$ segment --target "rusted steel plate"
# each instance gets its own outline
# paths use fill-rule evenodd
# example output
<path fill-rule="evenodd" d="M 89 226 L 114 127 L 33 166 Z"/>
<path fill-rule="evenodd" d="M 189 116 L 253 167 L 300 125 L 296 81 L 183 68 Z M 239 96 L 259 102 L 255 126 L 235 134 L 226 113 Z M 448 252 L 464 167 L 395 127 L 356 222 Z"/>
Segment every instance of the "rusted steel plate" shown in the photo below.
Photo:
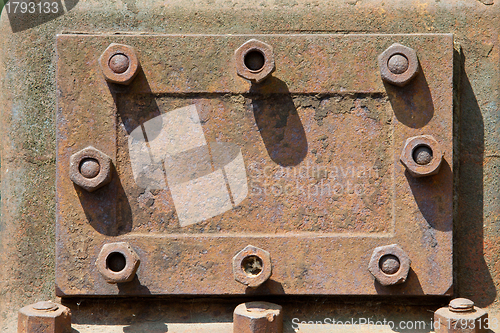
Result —
<path fill-rule="evenodd" d="M 449 294 L 452 283 L 453 103 L 453 39 L 450 34 L 421 35 L 99 35 L 58 35 L 57 40 L 58 113 L 57 118 L 57 255 L 56 278 L 59 295 L 232 294 L 269 294 L 438 295 Z M 252 37 L 273 46 L 276 70 L 261 86 L 252 85 L 237 75 L 233 51 Z M 74 183 L 69 178 L 71 156 L 91 145 L 113 161 L 112 182 L 90 193 Z M 445 158 L 437 175 L 413 179 L 399 160 L 407 138 L 430 134 L 439 144 Z M 406 87 L 395 87 L 381 81 L 377 56 L 395 42 L 415 49 L 420 63 L 420 73 Z M 127 242 L 141 260 L 135 277 L 131 282 L 110 284 L 99 272 L 95 264 L 104 243 Z M 128 87 L 107 83 L 100 70 L 99 57 L 112 42 L 134 46 L 142 69 Z M 412 262 L 406 282 L 386 287 L 375 281 L 367 267 L 375 247 L 398 244 Z M 249 244 L 270 253 L 272 268 L 271 279 L 254 289 L 234 280 L 232 258 Z"/>

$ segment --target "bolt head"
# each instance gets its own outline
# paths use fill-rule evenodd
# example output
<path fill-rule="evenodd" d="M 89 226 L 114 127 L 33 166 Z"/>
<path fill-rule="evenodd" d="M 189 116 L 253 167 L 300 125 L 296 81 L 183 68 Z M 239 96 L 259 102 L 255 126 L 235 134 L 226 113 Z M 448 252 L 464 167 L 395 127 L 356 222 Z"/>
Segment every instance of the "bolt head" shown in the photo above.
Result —
<path fill-rule="evenodd" d="M 248 245 L 233 257 L 233 271 L 235 280 L 249 287 L 257 287 L 259 286 L 269 279 L 272 273 L 272 269 L 271 260 L 269 252 L 251 245 Z M 253 262 L 257 262 L 256 264 L 252 264 Z"/>
<path fill-rule="evenodd" d="M 442 162 L 444 154 L 439 143 L 435 139 L 432 135 L 422 135 L 420 136 L 412 137 L 407 139 L 400 157 L 400 161 L 409 173 L 414 177 L 423 177 L 435 175 L 439 172 Z"/>
<path fill-rule="evenodd" d="M 92 192 L 110 183 L 112 177 L 111 166 L 112 162 L 111 158 L 99 150 L 91 146 L 89 146 L 72 155 L 70 158 L 70 179 L 77 185 L 83 188 L 88 192 Z"/>
<path fill-rule="evenodd" d="M 70 309 L 62 305 L 48 301 L 44 301 L 29 305 L 19 310 L 18 317 L 18 333 L 44 332 L 59 333 L 71 333 L 71 314 Z"/>
<path fill-rule="evenodd" d="M 450 301 L 449 306 L 450 311 L 457 312 L 468 312 L 473 310 L 474 308 L 474 302 L 471 300 L 464 298 L 457 298 Z"/>
<path fill-rule="evenodd" d="M 112 43 L 106 49 L 99 58 L 99 62 L 101 70 L 106 80 L 109 82 L 117 84 L 126 85 L 130 84 L 138 73 L 140 68 L 140 63 L 135 48 L 127 45 Z"/>
<path fill-rule="evenodd" d="M 261 41 L 255 39 L 251 39 L 240 46 L 235 52 L 235 58 L 237 74 L 241 77 L 250 81 L 257 83 L 261 82 L 271 75 L 271 74 L 275 69 L 275 64 L 273 48 L 269 45 Z M 260 66 L 261 61 L 252 55 L 260 55 L 263 57 L 263 64 Z"/>
<path fill-rule="evenodd" d="M 400 54 L 394 54 L 389 58 L 388 63 L 388 67 L 392 74 L 402 74 L 408 70 L 409 66 L 409 62 L 408 60 L 404 55 Z"/>
<path fill-rule="evenodd" d="M 398 272 L 400 268 L 400 263 L 398 258 L 392 255 L 386 255 L 381 258 L 379 265 L 382 272 L 388 275 L 392 275 Z"/>
<path fill-rule="evenodd" d="M 33 309 L 43 311 L 54 311 L 58 309 L 58 305 L 57 304 L 52 302 L 53 301 L 43 301 L 33 304 L 32 307 Z"/>
<path fill-rule="evenodd" d="M 99 161 L 91 158 L 88 158 L 81 161 L 80 166 L 80 173 L 86 178 L 94 178 L 99 174 L 100 170 L 100 168 Z"/>
<path fill-rule="evenodd" d="M 114 73 L 121 74 L 125 72 L 129 67 L 130 63 L 129 59 L 126 55 L 122 54 L 114 54 L 110 59 L 108 64 L 111 69 Z"/>
<path fill-rule="evenodd" d="M 378 247 L 374 249 L 368 268 L 370 272 L 379 283 L 384 286 L 389 286 L 404 283 L 406 280 L 410 269 L 411 261 L 407 254 L 396 244 Z M 395 257 L 398 263 L 390 262 Z"/>
<path fill-rule="evenodd" d="M 417 164 L 422 165 L 428 165 L 432 160 L 433 153 L 431 149 L 429 147 L 425 146 L 417 146 L 414 150 L 413 155 L 413 159 Z"/>
<path fill-rule="evenodd" d="M 416 77 L 420 69 L 417 55 L 415 50 L 400 44 L 395 43 L 378 56 L 378 61 L 382 79 L 391 84 L 402 87 L 408 84 L 415 77 Z"/>
<path fill-rule="evenodd" d="M 263 332 L 276 333 L 281 333 L 283 330 L 283 322 L 282 307 L 273 303 L 263 302 L 249 302 L 238 305 L 235 309 L 233 315 L 233 332 L 244 333 L 259 333 Z"/>
<path fill-rule="evenodd" d="M 103 246 L 96 260 L 96 266 L 98 270 L 107 282 L 112 283 L 122 283 L 132 281 L 140 264 L 140 259 L 137 253 L 133 249 L 129 243 L 125 242 L 117 242 L 115 243 L 108 243 Z M 110 259 L 118 253 L 119 257 L 124 258 L 124 267 L 118 270 L 112 267 L 114 264 L 110 262 Z"/>

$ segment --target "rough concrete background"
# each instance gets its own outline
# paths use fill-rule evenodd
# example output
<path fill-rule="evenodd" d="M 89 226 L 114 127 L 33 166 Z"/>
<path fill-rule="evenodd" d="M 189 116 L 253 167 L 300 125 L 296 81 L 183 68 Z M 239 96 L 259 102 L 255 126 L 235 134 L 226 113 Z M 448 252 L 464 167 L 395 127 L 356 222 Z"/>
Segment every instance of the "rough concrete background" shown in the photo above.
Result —
<path fill-rule="evenodd" d="M 35 20 L 2 13 L 0 47 L 0 95 L 2 136 L 1 143 L 0 303 L 0 331 L 16 332 L 17 309 L 40 300 L 54 299 L 55 145 L 55 120 L 56 100 L 55 77 L 55 35 L 64 31 L 107 32 L 220 33 L 453 33 L 462 50 L 457 62 L 463 64 L 463 69 L 457 72 L 457 91 L 460 104 L 456 148 L 460 153 L 456 175 L 456 214 L 454 223 L 455 295 L 470 298 L 494 315 L 500 310 L 497 292 L 500 282 L 500 204 L 499 200 L 500 147 L 499 90 L 500 84 L 499 3 L 492 0 L 476 1 L 351 0 L 275 1 L 143 1 L 129 0 L 104 2 L 69 0 L 64 3 L 68 12 L 64 15 Z M 142 332 L 162 332 L 167 330 L 160 323 L 230 322 L 232 310 L 242 299 L 167 299 L 141 301 L 126 299 L 68 299 L 63 302 L 71 307 L 80 332 L 88 331 L 85 325 L 100 324 L 104 332 L 108 326 L 124 325 L 123 332 Z M 266 299 L 285 306 L 288 331 L 292 317 L 314 320 L 319 318 L 360 316 L 404 318 L 414 320 L 431 318 L 433 310 L 447 303 L 447 299 L 409 299 L 399 301 L 342 297 L 338 298 L 322 298 Z"/>

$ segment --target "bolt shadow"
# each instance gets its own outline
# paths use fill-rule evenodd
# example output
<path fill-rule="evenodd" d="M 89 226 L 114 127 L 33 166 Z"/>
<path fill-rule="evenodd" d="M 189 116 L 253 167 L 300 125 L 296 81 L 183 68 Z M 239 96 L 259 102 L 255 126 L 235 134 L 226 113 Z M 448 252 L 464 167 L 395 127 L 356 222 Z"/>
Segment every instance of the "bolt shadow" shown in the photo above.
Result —
<path fill-rule="evenodd" d="M 179 297 L 128 297 L 124 295 L 119 297 L 66 297 L 61 300 L 64 305 L 70 308 L 72 315 L 72 323 L 80 325 L 107 326 L 124 326 L 122 331 L 134 333 L 144 332 L 161 333 L 166 332 L 167 327 L 172 332 L 172 327 L 167 326 L 178 324 L 211 324 L 232 323 L 234 307 L 248 299 L 228 299 L 222 300 L 211 297 L 191 297 L 187 298 Z M 185 331 L 193 332 L 198 331 L 196 325 L 184 325 L 190 328 Z M 208 332 L 206 328 L 199 331 Z"/>
<path fill-rule="evenodd" d="M 5 5 L 2 11 L 6 11 L 13 33 L 20 32 L 35 27 L 53 20 L 63 15 L 73 9 L 78 4 L 79 0 L 53 0 L 39 1 L 35 2 L 26 0 L 22 0 L 17 2 L 5 1 Z M 31 4 L 36 4 L 33 8 Z M 27 7 L 23 7 L 25 3 Z"/>
<path fill-rule="evenodd" d="M 455 291 L 458 297 L 465 297 L 474 301 L 477 306 L 485 307 L 494 302 L 497 292 L 487 265 L 484 259 L 484 225 L 483 169 L 484 161 L 484 123 L 480 108 L 471 84 L 465 71 L 465 55 L 461 52 L 454 55 L 458 58 L 460 72 L 456 74 L 460 77 L 458 109 L 460 126 L 457 132 L 458 138 L 459 168 L 456 172 L 457 176 L 456 193 L 457 191 L 456 214 L 454 228 L 454 246 L 456 274 L 456 282 Z"/>
<path fill-rule="evenodd" d="M 448 162 L 444 158 L 438 174 L 432 176 L 415 178 L 406 170 L 405 175 L 419 209 L 427 223 L 434 229 L 442 231 L 451 231 L 453 227 L 453 219 L 451 214 L 453 203 L 453 195 L 443 195 L 440 189 L 452 189 L 453 185 L 453 173 Z"/>
<path fill-rule="evenodd" d="M 144 323 L 132 324 L 123 328 L 123 332 L 126 333 L 164 333 L 168 332 L 168 326 L 164 323 L 146 323 L 148 322 Z"/>
<path fill-rule="evenodd" d="M 403 295 L 411 291 L 411 294 L 423 295 L 424 293 L 417 275 L 411 267 L 410 268 L 407 278 L 405 283 L 389 286 L 384 286 L 380 284 L 377 280 L 374 280 L 374 285 L 376 290 L 379 295 Z"/>
<path fill-rule="evenodd" d="M 420 65 L 420 71 L 414 79 L 404 87 L 395 86 L 384 81 L 384 85 L 390 102 L 395 115 L 399 122 L 411 128 L 421 128 L 427 124 L 433 117 L 434 113 L 434 107 L 432 98 L 425 75 Z"/>
<path fill-rule="evenodd" d="M 139 281 L 138 277 L 136 273 L 133 280 L 128 282 L 122 283 L 117 283 L 118 291 L 119 289 L 118 295 L 129 295 L 134 294 L 147 295 L 151 295 L 150 289 L 140 283 L 140 279 Z"/>
<path fill-rule="evenodd" d="M 290 93 L 285 82 L 271 76 L 261 84 L 252 84 L 250 91 L 250 97 L 256 123 L 269 156 L 276 163 L 282 166 L 294 166 L 299 164 L 306 157 L 308 149 L 308 145 L 304 129 Z"/>
<path fill-rule="evenodd" d="M 117 114 L 119 122 L 119 128 L 122 124 L 125 131 L 122 136 L 117 135 L 122 141 L 120 147 L 129 147 L 122 150 L 123 161 L 131 161 L 130 149 L 128 139 L 132 137 L 135 147 L 134 152 L 150 152 L 147 144 L 157 138 L 161 133 L 164 127 L 162 113 L 156 101 L 156 96 L 153 94 L 143 71 L 140 69 L 137 75 L 130 85 L 127 86 L 108 83 L 111 92 L 117 109 Z M 164 157 L 155 159 L 155 163 L 150 155 L 149 160 L 137 160 L 137 163 L 145 163 L 140 167 L 135 167 L 142 170 L 141 174 L 135 175 L 135 181 L 137 193 L 131 193 L 136 197 L 140 195 L 141 190 L 152 186 L 156 190 L 159 186 L 163 189 L 164 185 L 158 185 L 164 181 L 164 176 L 157 179 L 158 173 L 163 176 L 165 171 L 162 161 Z M 147 133 L 143 124 L 154 118 L 154 124 L 148 127 Z"/>
<path fill-rule="evenodd" d="M 116 236 L 130 232 L 133 226 L 133 215 L 129 200 L 121 181 L 120 174 L 114 165 L 112 165 L 112 182 L 106 186 L 91 193 L 89 193 L 75 185 L 76 190 L 88 221 L 97 232 L 109 236 Z M 136 128 L 142 125 L 143 122 L 160 115 L 160 111 L 152 94 L 143 71 L 139 70 L 138 74 L 129 86 L 108 83 L 108 87 L 113 97 L 117 109 L 118 115 L 128 135 Z M 117 133 L 117 154 L 121 156 L 120 160 L 130 161 L 129 150 L 120 148 L 128 146 L 127 138 L 121 138 Z M 136 94 L 130 92 L 137 87 L 146 88 L 146 93 Z M 141 193 L 140 187 L 135 189 L 137 193 L 131 194 L 137 196 Z M 157 118 L 161 123 L 161 117 Z M 151 133 L 148 133 L 149 137 L 151 138 Z"/>
<path fill-rule="evenodd" d="M 128 85 L 123 85 L 108 83 L 108 86 L 113 97 L 117 110 L 118 116 L 126 131 L 129 135 L 137 128 L 149 120 L 156 118 L 155 121 L 158 121 L 156 128 L 163 129 L 162 122 L 161 112 L 156 101 L 156 97 L 152 92 L 146 77 L 142 69 L 140 69 L 132 82 Z M 147 140 L 154 140 L 159 133 L 152 131 L 148 131 L 148 135 Z"/>
<path fill-rule="evenodd" d="M 285 292 L 282 286 L 282 284 L 274 280 L 270 279 L 261 285 L 257 287 L 247 287 L 245 291 L 246 296 L 247 295 L 270 295 L 285 294 Z"/>
<path fill-rule="evenodd" d="M 99 233 L 109 236 L 117 236 L 131 231 L 132 228 L 131 219 L 132 214 L 126 194 L 114 165 L 112 164 L 110 170 L 112 174 L 112 179 L 109 184 L 98 189 L 91 193 L 75 184 L 74 186 L 87 219 L 90 225 Z"/>
<path fill-rule="evenodd" d="M 117 155 L 121 161 L 130 161 L 128 145 L 128 135 L 144 122 L 161 114 L 142 70 L 139 70 L 138 74 L 129 86 L 108 83 L 108 87 L 113 97 L 117 110 L 118 123 L 117 128 Z M 119 170 L 113 167 L 113 177 L 112 186 L 108 189 L 99 193 L 95 192 L 98 196 L 91 202 L 84 193 L 79 195 L 90 223 L 98 232 L 110 236 L 117 236 L 131 231 L 133 227 L 133 212 L 126 192 L 120 179 L 132 179 L 132 177 L 123 177 L 123 174 L 129 172 L 126 165 L 121 164 Z M 132 197 L 138 197 L 143 189 L 132 185 Z M 137 94 L 132 91 L 138 87 L 144 87 L 150 92 Z M 120 135 L 120 129 L 125 128 L 126 135 Z M 158 117 L 160 123 L 162 118 Z M 148 133 L 150 138 L 152 133 Z"/>

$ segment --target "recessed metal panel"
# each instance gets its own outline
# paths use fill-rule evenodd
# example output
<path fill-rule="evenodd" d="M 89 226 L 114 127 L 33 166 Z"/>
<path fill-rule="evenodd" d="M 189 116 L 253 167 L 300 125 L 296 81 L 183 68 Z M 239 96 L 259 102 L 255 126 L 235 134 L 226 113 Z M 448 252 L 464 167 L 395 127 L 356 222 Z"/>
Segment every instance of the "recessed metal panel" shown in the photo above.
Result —
<path fill-rule="evenodd" d="M 445 34 L 407 35 L 68 35 L 57 36 L 57 73 L 58 95 L 57 132 L 57 255 L 56 278 L 59 295 L 280 294 L 372 295 L 449 295 L 452 282 L 453 123 L 453 37 Z M 112 182 L 90 193 L 70 180 L 70 157 L 90 145 L 112 159 Z M 253 37 L 273 47 L 276 71 L 261 84 L 252 84 L 237 75 L 233 51 Z M 416 179 L 399 160 L 408 138 L 431 134 L 445 154 L 438 174 Z M 126 241 L 141 260 L 132 282 L 108 284 L 95 265 L 104 244 Z M 120 86 L 106 81 L 99 66 L 99 57 L 112 42 L 134 46 L 142 68 L 129 86 Z M 395 42 L 417 51 L 420 73 L 403 88 L 382 81 L 377 57 Z M 397 244 L 412 261 L 406 282 L 386 287 L 374 279 L 368 267 L 376 247 Z M 232 258 L 249 244 L 270 253 L 272 276 L 258 287 L 248 287 L 234 279 Z"/>

